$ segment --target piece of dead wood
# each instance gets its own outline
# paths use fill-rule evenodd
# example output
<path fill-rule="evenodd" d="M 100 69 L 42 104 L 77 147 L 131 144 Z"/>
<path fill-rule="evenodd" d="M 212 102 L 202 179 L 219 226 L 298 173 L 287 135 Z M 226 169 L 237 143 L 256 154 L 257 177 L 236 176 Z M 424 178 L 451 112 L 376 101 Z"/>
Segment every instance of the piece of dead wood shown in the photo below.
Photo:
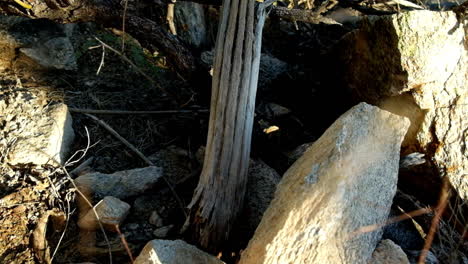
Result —
<path fill-rule="evenodd" d="M 426 263 L 426 259 L 431 247 L 440 223 L 444 212 L 447 207 L 450 196 L 451 196 L 450 183 L 446 176 L 443 180 L 443 184 L 441 190 L 439 200 L 436 208 L 435 209 L 435 214 L 433 219 L 428 233 L 425 238 L 425 242 L 417 263 L 422 264 Z"/>
<path fill-rule="evenodd" d="M 177 35 L 177 32 L 176 27 L 174 21 L 174 16 L 175 0 L 172 0 L 167 6 L 167 13 L 166 20 L 168 23 L 170 31 L 173 35 Z"/>
<path fill-rule="evenodd" d="M 151 114 L 168 114 L 189 113 L 208 113 L 209 111 L 210 110 L 204 109 L 182 110 L 167 110 L 145 111 L 136 111 L 114 110 L 103 110 L 85 109 L 73 108 L 69 108 L 70 113 L 71 112 L 79 113 L 96 114 L 117 114 L 130 115 Z"/>

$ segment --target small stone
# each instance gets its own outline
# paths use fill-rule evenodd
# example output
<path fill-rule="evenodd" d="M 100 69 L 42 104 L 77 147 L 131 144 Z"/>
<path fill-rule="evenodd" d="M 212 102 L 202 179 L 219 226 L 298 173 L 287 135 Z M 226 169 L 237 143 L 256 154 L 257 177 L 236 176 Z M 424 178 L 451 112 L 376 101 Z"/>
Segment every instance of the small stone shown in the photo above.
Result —
<path fill-rule="evenodd" d="M 99 229 L 99 223 L 96 217 L 95 211 L 96 212 L 104 228 L 110 231 L 116 231 L 115 226 L 120 226 L 120 225 L 128 214 L 130 209 L 130 205 L 114 197 L 108 196 L 94 206 L 94 210 L 89 210 L 87 214 L 78 221 L 78 225 L 81 229 L 90 230 L 95 230 Z"/>
<path fill-rule="evenodd" d="M 147 243 L 139 255 L 135 260 L 134 264 L 169 264 L 167 263 L 176 264 L 223 264 L 224 262 L 209 254 L 200 250 L 194 246 L 187 243 L 181 240 L 169 241 L 171 240 L 160 240 L 156 239 Z"/>
<path fill-rule="evenodd" d="M 162 227 L 163 225 L 163 220 L 159 214 L 158 215 L 157 211 L 153 211 L 150 216 L 149 220 L 148 220 L 150 224 L 151 224 L 157 227 Z"/>
<path fill-rule="evenodd" d="M 167 226 L 161 227 L 154 230 L 153 235 L 158 238 L 166 238 L 171 230 L 173 229 L 174 225 L 169 225 Z"/>
<path fill-rule="evenodd" d="M 279 105 L 275 103 L 270 103 L 267 105 L 268 109 L 272 112 L 273 117 L 280 117 L 288 114 L 291 113 L 291 110 L 283 106 Z"/>
<path fill-rule="evenodd" d="M 391 264 L 395 263 L 404 264 L 408 264 L 410 263 L 407 256 L 400 246 L 399 246 L 391 240 L 387 239 L 381 241 L 373 253 L 372 258 L 369 263 L 378 264 Z"/>

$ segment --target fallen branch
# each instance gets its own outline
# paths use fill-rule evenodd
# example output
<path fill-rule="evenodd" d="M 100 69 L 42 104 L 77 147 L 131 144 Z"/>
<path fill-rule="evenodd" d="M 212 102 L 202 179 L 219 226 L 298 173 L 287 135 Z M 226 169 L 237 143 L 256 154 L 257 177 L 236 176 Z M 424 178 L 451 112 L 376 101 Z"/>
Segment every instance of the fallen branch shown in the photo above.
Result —
<path fill-rule="evenodd" d="M 70 113 L 71 112 L 79 113 L 94 114 L 118 114 L 129 115 L 150 114 L 168 114 L 189 113 L 207 113 L 210 111 L 206 109 L 182 110 L 166 110 L 144 111 L 136 111 L 114 110 L 103 110 L 85 109 L 73 108 L 69 108 Z"/>

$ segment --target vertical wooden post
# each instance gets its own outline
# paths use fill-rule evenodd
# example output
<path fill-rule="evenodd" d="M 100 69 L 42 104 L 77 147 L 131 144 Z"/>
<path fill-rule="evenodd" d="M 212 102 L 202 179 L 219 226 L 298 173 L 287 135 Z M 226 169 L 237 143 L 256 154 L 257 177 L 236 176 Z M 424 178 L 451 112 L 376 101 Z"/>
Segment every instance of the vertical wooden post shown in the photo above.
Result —
<path fill-rule="evenodd" d="M 233 224 L 242 209 L 246 186 L 255 104 L 255 99 L 258 79 L 262 31 L 266 15 L 266 7 L 272 2 L 256 4 L 255 0 L 224 0 L 216 42 L 208 136 L 203 168 L 199 182 L 190 205 L 189 233 L 194 240 L 198 241 L 201 246 L 210 251 L 215 252 L 227 240 Z"/>

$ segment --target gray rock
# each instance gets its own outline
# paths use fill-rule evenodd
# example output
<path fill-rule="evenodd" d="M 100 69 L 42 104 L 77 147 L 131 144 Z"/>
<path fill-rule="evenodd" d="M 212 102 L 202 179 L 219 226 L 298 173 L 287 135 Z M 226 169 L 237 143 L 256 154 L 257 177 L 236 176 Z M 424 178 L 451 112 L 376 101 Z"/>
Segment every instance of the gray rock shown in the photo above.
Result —
<path fill-rule="evenodd" d="M 163 218 L 159 215 L 157 211 L 152 211 L 152 212 L 149 218 L 148 222 L 153 225 L 157 227 L 162 227 L 164 223 L 163 222 Z"/>
<path fill-rule="evenodd" d="M 265 103 L 257 106 L 256 111 L 257 112 L 269 119 L 281 117 L 291 113 L 291 110 L 283 106 L 279 105 L 275 103 Z"/>
<path fill-rule="evenodd" d="M 174 225 L 167 225 L 169 226 L 164 226 L 156 229 L 153 231 L 153 235 L 157 238 L 166 238 L 170 232 L 171 232 L 174 227 Z"/>
<path fill-rule="evenodd" d="M 7 89 L 0 91 L 0 122 L 2 125 L 0 128 L 0 149 L 2 153 L 6 153 L 6 162 L 12 165 L 25 164 L 33 164 L 40 165 L 49 164 L 53 165 L 64 164 L 67 155 L 74 138 L 74 132 L 72 126 L 72 120 L 66 105 L 61 103 L 53 104 L 48 104 L 46 90 L 38 88 L 28 90 L 30 91 Z"/>
<path fill-rule="evenodd" d="M 58 37 L 46 41 L 42 43 L 39 43 L 34 46 L 30 48 L 21 48 L 20 51 L 21 52 L 39 64 L 46 68 L 50 68 L 62 70 L 77 70 L 77 64 L 74 49 L 68 37 Z"/>
<path fill-rule="evenodd" d="M 410 251 L 406 251 L 408 257 L 411 264 L 419 264 L 418 260 L 421 253 L 421 251 L 417 250 L 408 250 Z M 437 264 L 441 263 L 439 261 L 433 252 L 429 251 L 427 254 L 425 261 L 425 264 Z"/>
<path fill-rule="evenodd" d="M 463 201 L 468 201 L 468 149 L 466 145 L 468 138 L 466 131 L 468 124 L 468 89 L 468 53 L 466 49 L 466 22 L 459 21 L 454 12 L 411 11 L 388 16 L 371 17 L 362 20 L 359 29 L 346 36 L 338 47 L 343 53 L 345 83 L 359 99 L 379 105 L 383 109 L 408 117 L 411 121 L 411 127 L 402 145 L 403 149 L 412 152 L 416 150 L 424 153 L 429 161 L 425 166 L 427 172 L 437 171 L 439 175 L 433 177 L 447 177 Z M 420 181 L 428 181 L 426 172 Z M 422 190 L 427 193 L 435 190 Z"/>
<path fill-rule="evenodd" d="M 12 18 L 0 16 L 0 36 L 2 36 L 0 43 L 0 69 L 10 68 L 16 64 L 15 60 L 22 61 L 18 65 L 29 68 L 55 69 L 64 70 L 77 70 L 77 65 L 74 48 L 69 38 L 68 34 L 72 29 L 73 25 L 61 25 L 48 20 L 21 19 L 13 17 Z M 18 49 L 21 54 L 15 54 Z"/>
<path fill-rule="evenodd" d="M 276 79 L 283 73 L 287 71 L 288 67 L 288 64 L 276 58 L 271 55 L 263 53 L 261 56 L 260 66 L 259 73 L 259 79 L 258 84 L 259 88 L 263 89 L 270 84 Z"/>
<path fill-rule="evenodd" d="M 280 182 L 281 176 L 276 171 L 260 160 L 251 160 L 249 165 L 248 174 L 248 180 L 245 200 L 244 205 L 243 215 L 241 218 L 241 222 L 248 228 L 243 232 L 251 234 L 254 232 L 261 220 L 264 213 L 265 212 L 274 196 L 277 184 Z"/>
<path fill-rule="evenodd" d="M 110 231 L 116 231 L 116 226 L 120 226 L 123 221 L 128 214 L 130 209 L 130 205 L 112 196 L 108 196 L 99 202 L 94 206 L 94 211 L 90 209 L 78 222 L 78 226 L 82 229 L 90 231 L 98 230 L 100 228 L 98 220 L 95 213 L 96 212 L 104 228 Z"/>
<path fill-rule="evenodd" d="M 205 44 L 207 40 L 207 34 L 206 23 L 203 5 L 197 3 L 180 1 L 175 4 L 175 21 L 177 28 L 177 34 L 183 38 L 186 42 L 196 47 L 199 47 Z"/>
<path fill-rule="evenodd" d="M 213 256 L 200 250 L 194 246 L 188 244 L 181 240 L 169 241 L 171 240 L 156 240 L 149 241 L 135 260 L 134 264 L 205 264 L 220 264 L 225 263 Z"/>
<path fill-rule="evenodd" d="M 289 159 L 292 162 L 294 162 L 302 156 L 307 150 L 307 149 L 313 145 L 313 142 L 309 142 L 311 143 L 305 143 L 300 145 L 293 150 L 285 153 L 285 154 Z"/>
<path fill-rule="evenodd" d="M 403 250 L 397 245 L 393 241 L 386 239 L 388 240 L 382 240 L 378 245 L 374 252 L 373 252 L 371 260 L 368 262 L 371 264 L 409 264 L 408 258 Z"/>
<path fill-rule="evenodd" d="M 120 199 L 125 199 L 129 197 L 138 195 L 154 187 L 159 181 L 162 176 L 162 169 L 154 166 L 148 167 L 116 172 L 112 174 L 105 174 L 97 172 L 95 173 L 86 174 L 75 179 L 76 184 L 80 190 L 82 192 L 89 197 L 94 197 L 101 198 L 107 196 L 113 196 Z"/>
<path fill-rule="evenodd" d="M 380 239 L 382 232 L 378 226 L 387 220 L 393 197 L 396 191 L 400 145 L 409 125 L 409 121 L 405 118 L 390 113 L 362 102 L 342 115 L 304 154 L 285 174 L 277 188 L 274 198 L 264 215 L 260 224 L 240 260 L 240 264 L 281 263 L 366 263 L 370 258 L 372 253 Z"/>
<path fill-rule="evenodd" d="M 259 74 L 259 78 L 258 85 L 260 89 L 264 89 L 268 84 L 270 84 L 283 73 L 288 70 L 288 64 L 268 54 L 262 53 L 261 56 Z M 213 63 L 213 59 L 214 55 L 213 51 L 206 51 L 201 53 L 201 58 L 202 62 L 208 67 L 211 67 Z"/>
<path fill-rule="evenodd" d="M 190 167 L 191 160 L 187 151 L 181 148 L 174 146 L 170 146 L 165 149 L 163 149 L 155 153 L 148 157 L 154 164 L 154 165 L 163 168 L 165 178 L 172 182 L 176 182 L 180 180 L 191 173 L 192 171 Z"/>

